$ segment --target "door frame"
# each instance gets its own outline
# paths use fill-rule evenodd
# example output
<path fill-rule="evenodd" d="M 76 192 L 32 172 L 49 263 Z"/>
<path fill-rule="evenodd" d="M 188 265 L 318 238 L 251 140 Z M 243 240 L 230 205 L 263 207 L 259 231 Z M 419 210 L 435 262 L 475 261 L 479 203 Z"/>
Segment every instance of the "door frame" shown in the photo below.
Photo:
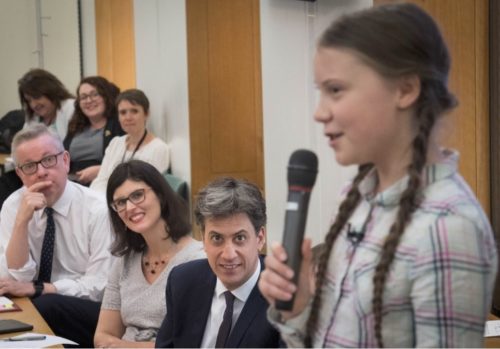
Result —
<path fill-rule="evenodd" d="M 500 180 L 499 182 L 500 173 L 500 98 L 491 98 L 500 94 L 500 2 L 495 0 L 489 2 L 489 42 L 489 93 L 491 97 L 489 99 L 489 116 L 490 126 L 489 130 L 490 136 L 490 219 L 496 240 L 500 242 Z M 493 298 L 492 312 L 500 316 L 500 278 L 497 277 L 496 285 Z"/>
<path fill-rule="evenodd" d="M 490 144 L 491 164 L 490 168 L 491 174 L 491 223 L 495 232 L 500 232 L 500 181 L 498 181 L 500 174 L 500 131 L 500 98 L 490 98 Z M 490 96 L 500 96 L 500 3 L 497 1 L 489 1 L 489 59 L 490 79 L 489 83 L 490 89 Z"/>

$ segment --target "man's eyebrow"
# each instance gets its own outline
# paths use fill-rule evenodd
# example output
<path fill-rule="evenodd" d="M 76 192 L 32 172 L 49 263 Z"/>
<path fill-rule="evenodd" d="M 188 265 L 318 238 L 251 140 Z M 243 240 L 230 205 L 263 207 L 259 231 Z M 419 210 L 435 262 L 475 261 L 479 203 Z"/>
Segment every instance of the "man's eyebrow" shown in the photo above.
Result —
<path fill-rule="evenodd" d="M 49 152 L 48 153 L 44 153 L 40 159 L 36 160 L 29 159 L 23 162 L 23 164 L 33 163 L 34 162 L 38 162 L 45 158 L 49 156 L 56 155 Z"/>
<path fill-rule="evenodd" d="M 233 236 L 238 235 L 244 233 L 249 233 L 244 229 L 240 229 L 240 230 L 233 233 L 230 235 Z M 222 233 L 212 230 L 211 230 L 207 233 L 210 234 L 214 234 L 223 235 Z"/>

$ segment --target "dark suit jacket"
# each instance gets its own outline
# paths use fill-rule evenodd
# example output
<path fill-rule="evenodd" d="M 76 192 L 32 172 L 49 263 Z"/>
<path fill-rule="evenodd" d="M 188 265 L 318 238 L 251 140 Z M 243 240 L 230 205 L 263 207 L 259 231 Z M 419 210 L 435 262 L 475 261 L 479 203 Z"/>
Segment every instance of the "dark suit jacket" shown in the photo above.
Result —
<path fill-rule="evenodd" d="M 166 294 L 167 314 L 162 324 L 156 339 L 156 347 L 169 347 L 200 348 L 211 306 L 216 283 L 216 276 L 212 271 L 206 259 L 189 262 L 176 267 L 171 271 L 167 283 Z M 236 347 L 271 348 L 280 346 L 280 335 L 269 323 L 266 316 L 268 304 L 261 294 L 256 285 L 248 298 L 240 315 L 229 336 L 226 346 L 236 348 Z"/>

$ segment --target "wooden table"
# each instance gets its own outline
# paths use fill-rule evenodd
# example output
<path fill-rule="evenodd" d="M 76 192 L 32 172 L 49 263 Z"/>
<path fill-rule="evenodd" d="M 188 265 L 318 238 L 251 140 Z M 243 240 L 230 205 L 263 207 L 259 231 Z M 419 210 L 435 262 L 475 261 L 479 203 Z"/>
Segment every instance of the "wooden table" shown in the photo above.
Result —
<path fill-rule="evenodd" d="M 13 319 L 21 321 L 33 325 L 33 330 L 27 332 L 32 332 L 44 334 L 54 335 L 53 332 L 39 313 L 31 302 L 29 298 L 25 297 L 21 298 L 11 298 L 23 311 L 4 312 L 0 314 L 0 319 Z M 24 332 L 15 332 L 17 333 L 0 334 L 0 338 L 6 338 L 10 337 L 14 335 L 22 334 Z M 63 348 L 62 344 L 57 346 L 51 346 L 54 348 Z"/>
<path fill-rule="evenodd" d="M 487 348 L 500 348 L 500 337 L 486 337 L 484 341 L 484 347 Z M 492 314 L 489 314 L 488 319 L 489 320 L 500 320 L 498 317 Z"/>

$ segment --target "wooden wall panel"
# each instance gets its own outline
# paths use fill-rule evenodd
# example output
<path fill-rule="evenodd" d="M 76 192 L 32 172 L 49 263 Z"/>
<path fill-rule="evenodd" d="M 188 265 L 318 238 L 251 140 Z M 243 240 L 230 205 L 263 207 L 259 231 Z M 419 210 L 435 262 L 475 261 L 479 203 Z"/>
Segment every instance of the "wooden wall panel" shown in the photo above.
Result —
<path fill-rule="evenodd" d="M 216 136 L 211 139 L 211 148 L 212 170 L 216 173 L 223 173 L 228 171 L 238 173 L 249 173 L 255 171 L 256 160 L 258 155 L 255 151 L 258 141 L 256 137 L 256 103 L 253 71 L 255 67 L 253 38 L 254 32 L 252 16 L 242 14 L 252 11 L 252 2 L 234 1 L 232 6 L 225 6 L 226 1 L 219 1 L 221 4 L 214 4 L 208 8 L 209 43 L 208 48 L 209 75 L 210 87 L 209 92 L 211 121 L 210 128 L 210 133 Z M 234 156 L 228 156 L 229 149 Z M 251 43 L 246 45 L 241 43 Z"/>
<path fill-rule="evenodd" d="M 195 195 L 199 189 L 218 176 L 228 175 L 249 180 L 264 188 L 262 109 L 261 87 L 259 0 L 186 0 L 187 23 L 189 94 L 192 183 L 192 194 Z"/>
<path fill-rule="evenodd" d="M 475 192 L 485 211 L 490 215 L 490 175 L 489 132 L 488 43 L 488 0 L 409 0 L 425 9 L 437 20 L 449 47 L 452 59 L 452 66 L 449 85 L 459 101 L 459 106 L 445 118 L 443 125 L 445 134 L 444 144 L 460 151 L 460 172 Z M 384 3 L 395 2 L 390 0 L 374 0 L 375 5 Z"/>
<path fill-rule="evenodd" d="M 105 77 L 116 84 L 122 89 L 132 88 L 136 87 L 135 52 L 134 27 L 133 6 L 133 0 L 95 0 L 96 32 L 97 58 L 97 68 L 98 74 Z"/>

